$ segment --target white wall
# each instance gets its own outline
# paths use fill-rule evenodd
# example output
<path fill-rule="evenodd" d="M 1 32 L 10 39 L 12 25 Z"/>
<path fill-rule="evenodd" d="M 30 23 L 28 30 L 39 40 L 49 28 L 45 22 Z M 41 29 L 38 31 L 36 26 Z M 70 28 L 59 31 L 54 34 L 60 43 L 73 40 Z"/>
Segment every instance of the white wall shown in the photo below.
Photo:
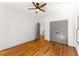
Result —
<path fill-rule="evenodd" d="M 24 8 L 27 7 L 28 4 L 24 3 L 0 3 L 0 50 L 1 50 L 12 47 L 19 44 L 33 40 L 37 37 L 35 37 L 36 33 L 36 28 L 37 20 L 36 20 L 34 15 L 32 14 L 34 13 L 28 13 L 30 12 L 26 9 L 28 8 Z"/>

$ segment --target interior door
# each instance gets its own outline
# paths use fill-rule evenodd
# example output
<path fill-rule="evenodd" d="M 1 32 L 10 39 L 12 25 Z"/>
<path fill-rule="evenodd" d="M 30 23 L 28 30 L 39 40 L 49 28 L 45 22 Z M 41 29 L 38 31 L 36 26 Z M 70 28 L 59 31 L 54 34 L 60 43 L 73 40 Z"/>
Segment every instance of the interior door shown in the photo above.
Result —
<path fill-rule="evenodd" d="M 37 23 L 37 39 L 40 35 L 40 23 Z"/>
<path fill-rule="evenodd" d="M 68 20 L 64 20 L 60 21 L 50 22 L 50 40 L 53 41 L 58 42 L 64 44 L 68 44 Z"/>

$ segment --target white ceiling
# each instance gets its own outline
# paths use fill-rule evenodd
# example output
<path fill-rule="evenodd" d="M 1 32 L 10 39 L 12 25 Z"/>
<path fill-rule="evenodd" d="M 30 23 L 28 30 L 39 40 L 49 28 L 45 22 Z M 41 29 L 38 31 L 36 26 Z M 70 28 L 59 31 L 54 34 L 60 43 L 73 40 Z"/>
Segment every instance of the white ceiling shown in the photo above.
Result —
<path fill-rule="evenodd" d="M 5 3 L 0 3 L 0 5 L 3 5 L 17 10 L 18 11 L 23 12 L 27 14 L 35 15 L 36 16 L 37 15 L 39 18 L 39 15 L 42 16 L 46 15 L 44 16 L 49 15 L 56 15 L 60 14 L 58 15 L 65 13 L 67 13 L 74 12 L 79 10 L 79 3 L 72 3 L 58 2 L 46 2 L 47 4 L 44 9 L 46 10 L 45 14 L 44 12 L 39 12 L 38 14 L 35 14 L 35 10 L 28 10 L 28 8 L 34 7 L 31 2 L 7 2 Z"/>

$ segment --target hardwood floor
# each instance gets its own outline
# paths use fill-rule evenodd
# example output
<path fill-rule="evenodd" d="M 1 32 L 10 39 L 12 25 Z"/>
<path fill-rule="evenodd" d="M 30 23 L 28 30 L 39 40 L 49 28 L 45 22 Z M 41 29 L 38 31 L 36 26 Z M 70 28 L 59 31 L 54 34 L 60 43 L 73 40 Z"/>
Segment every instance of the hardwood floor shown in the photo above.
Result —
<path fill-rule="evenodd" d="M 55 42 L 50 41 L 52 42 L 50 42 L 45 40 L 41 38 L 40 40 L 35 40 L 22 44 L 15 47 L 10 48 L 2 51 L 0 51 L 0 56 L 77 56 L 77 53 L 75 48 L 73 47 L 72 47 L 65 45 Z"/>

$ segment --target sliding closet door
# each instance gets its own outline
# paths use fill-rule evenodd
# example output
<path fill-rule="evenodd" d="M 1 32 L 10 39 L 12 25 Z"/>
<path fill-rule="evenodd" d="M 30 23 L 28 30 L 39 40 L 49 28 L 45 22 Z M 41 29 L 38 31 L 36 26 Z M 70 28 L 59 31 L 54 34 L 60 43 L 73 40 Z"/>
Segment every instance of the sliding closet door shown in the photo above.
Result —
<path fill-rule="evenodd" d="M 60 21 L 50 22 L 50 40 L 53 41 L 58 42 L 64 44 L 68 44 L 68 21 L 67 20 L 64 20 Z"/>

